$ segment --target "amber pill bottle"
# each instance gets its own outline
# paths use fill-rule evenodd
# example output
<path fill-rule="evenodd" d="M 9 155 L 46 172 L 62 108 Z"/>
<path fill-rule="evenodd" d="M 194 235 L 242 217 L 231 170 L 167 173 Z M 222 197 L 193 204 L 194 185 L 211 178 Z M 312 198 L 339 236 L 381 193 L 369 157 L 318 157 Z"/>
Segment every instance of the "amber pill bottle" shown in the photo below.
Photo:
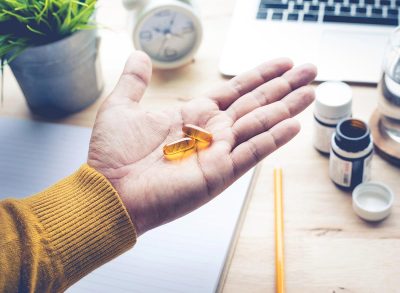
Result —
<path fill-rule="evenodd" d="M 373 144 L 369 129 L 366 123 L 360 120 L 352 118 L 339 121 L 331 141 L 331 147 L 329 165 L 329 174 L 332 181 L 339 187 L 345 190 L 352 190 L 361 183 L 369 180 L 370 178 L 371 161 L 373 153 Z"/>

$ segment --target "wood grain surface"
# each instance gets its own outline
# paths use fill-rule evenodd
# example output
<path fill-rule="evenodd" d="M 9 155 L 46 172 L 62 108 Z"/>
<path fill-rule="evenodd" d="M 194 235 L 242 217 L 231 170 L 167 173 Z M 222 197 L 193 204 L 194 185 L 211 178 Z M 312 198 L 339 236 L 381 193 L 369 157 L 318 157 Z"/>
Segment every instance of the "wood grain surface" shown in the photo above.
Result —
<path fill-rule="evenodd" d="M 273 167 L 282 167 L 284 176 L 285 216 L 286 292 L 361 292 L 400 292 L 400 199 L 400 170 L 374 155 L 372 165 L 372 179 L 383 182 L 392 188 L 396 197 L 391 216 L 379 224 L 369 224 L 358 218 L 352 210 L 351 194 L 338 190 L 331 182 L 328 176 L 328 159 L 313 149 L 312 144 L 313 126 L 312 107 L 299 116 L 303 130 L 293 141 L 263 161 L 259 173 L 222 291 L 227 292 L 275 292 L 274 282 Z M 224 78 L 219 74 L 217 66 L 229 25 L 234 5 L 234 0 L 200 0 L 204 28 L 204 38 L 194 63 L 173 71 L 154 71 L 150 86 L 141 103 L 146 109 L 155 110 L 176 106 L 223 82 Z M 86 110 L 56 122 L 87 126 L 92 126 L 100 103 L 117 82 L 125 61 L 132 49 L 129 29 L 131 16 L 123 10 L 119 0 L 100 0 L 98 19 L 107 28 L 102 30 L 101 58 L 106 87 L 102 98 Z M 5 73 L 5 101 L 0 110 L 0 115 L 36 119 L 41 118 L 31 116 L 17 84 L 8 68 Z M 374 87 L 354 86 L 354 116 L 367 122 L 376 106 L 377 91 Z"/>

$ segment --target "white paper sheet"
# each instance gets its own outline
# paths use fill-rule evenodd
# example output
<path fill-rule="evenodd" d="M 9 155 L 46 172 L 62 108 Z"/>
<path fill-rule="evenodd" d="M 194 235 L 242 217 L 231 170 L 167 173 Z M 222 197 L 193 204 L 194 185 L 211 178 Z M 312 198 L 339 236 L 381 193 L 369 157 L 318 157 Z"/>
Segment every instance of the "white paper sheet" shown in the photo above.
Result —
<path fill-rule="evenodd" d="M 217 198 L 196 211 L 180 219 L 151 231 L 140 237 L 135 247 L 126 253 L 96 270 L 71 287 L 68 292 L 72 293 L 83 292 L 189 292 L 215 292 L 226 260 L 238 220 L 250 183 L 253 172 L 251 171 L 244 176 Z M 23 197 L 38 192 L 75 171 L 86 159 L 91 130 L 87 128 L 44 123 L 0 117 L 0 198 L 11 197 Z"/>

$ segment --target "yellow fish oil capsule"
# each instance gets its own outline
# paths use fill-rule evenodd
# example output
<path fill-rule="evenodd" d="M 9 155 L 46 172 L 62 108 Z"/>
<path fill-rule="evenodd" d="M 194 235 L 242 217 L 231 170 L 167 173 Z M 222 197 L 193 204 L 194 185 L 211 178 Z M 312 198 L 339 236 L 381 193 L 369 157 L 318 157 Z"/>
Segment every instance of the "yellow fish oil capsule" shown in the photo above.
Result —
<path fill-rule="evenodd" d="M 183 133 L 187 136 L 202 142 L 206 142 L 209 143 L 211 142 L 213 138 L 212 134 L 208 131 L 200 127 L 190 124 L 185 124 L 182 129 Z"/>
<path fill-rule="evenodd" d="M 163 151 L 164 155 L 171 155 L 182 152 L 186 151 L 193 148 L 194 147 L 196 143 L 194 139 L 186 137 L 170 143 L 165 145 L 163 148 Z"/>

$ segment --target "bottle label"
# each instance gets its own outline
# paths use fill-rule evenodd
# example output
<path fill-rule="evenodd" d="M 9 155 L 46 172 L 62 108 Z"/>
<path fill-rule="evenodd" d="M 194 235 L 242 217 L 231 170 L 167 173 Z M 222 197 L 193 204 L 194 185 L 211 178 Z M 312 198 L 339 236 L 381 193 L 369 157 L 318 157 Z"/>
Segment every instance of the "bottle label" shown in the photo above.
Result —
<path fill-rule="evenodd" d="M 336 152 L 331 151 L 330 153 L 329 168 L 329 174 L 331 179 L 336 183 L 340 185 L 345 187 L 349 187 L 351 186 L 352 168 L 352 163 L 351 161 L 347 161 L 340 158 L 334 153 Z"/>
<path fill-rule="evenodd" d="M 370 181 L 371 177 L 371 167 L 372 155 L 372 151 L 371 154 L 367 157 L 365 158 L 364 162 L 364 166 L 363 171 L 364 169 L 363 178 L 363 182 L 365 182 Z"/>
<path fill-rule="evenodd" d="M 314 131 L 314 147 L 318 150 L 327 153 L 329 153 L 331 145 L 331 138 L 335 131 L 335 126 L 329 127 L 330 126 L 325 126 L 319 123 L 314 119 L 314 126 L 315 124 Z"/>
<path fill-rule="evenodd" d="M 330 153 L 329 172 L 330 178 L 339 185 L 344 187 L 348 187 L 355 186 L 363 182 L 369 181 L 371 177 L 371 164 L 373 153 L 372 151 L 366 156 L 351 160 L 347 160 L 339 156 L 338 156 L 332 149 Z"/>

